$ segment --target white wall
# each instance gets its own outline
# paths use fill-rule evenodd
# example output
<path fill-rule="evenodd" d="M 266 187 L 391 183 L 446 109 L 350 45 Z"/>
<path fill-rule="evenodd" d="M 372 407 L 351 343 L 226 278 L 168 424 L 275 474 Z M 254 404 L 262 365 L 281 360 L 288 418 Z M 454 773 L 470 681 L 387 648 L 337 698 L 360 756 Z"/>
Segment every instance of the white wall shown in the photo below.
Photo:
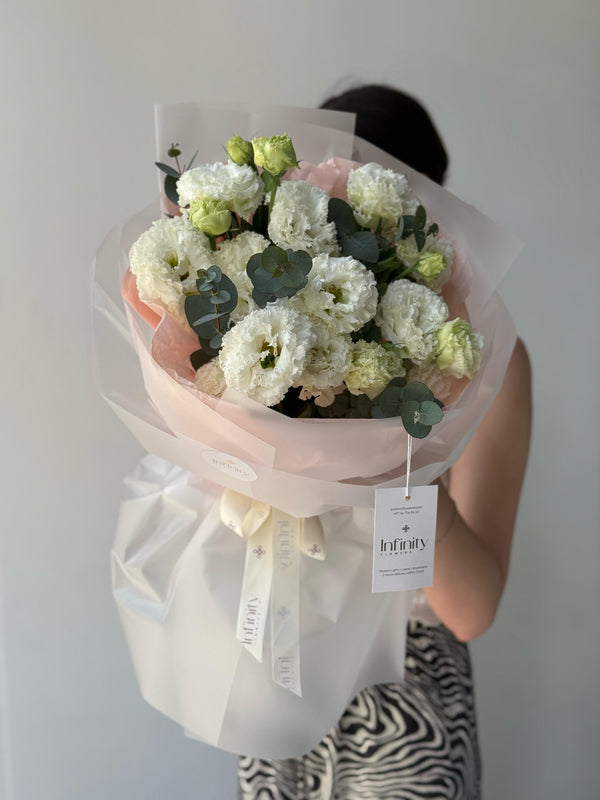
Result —
<path fill-rule="evenodd" d="M 70 0 L 24 0 L 3 6 L 0 47 L 3 120 L 0 132 L 3 285 L 0 295 L 4 374 L 1 398 L 3 499 L 0 688 L 1 784 L 6 800 L 141 800 L 148 797 L 231 798 L 235 796 L 234 758 L 184 739 L 178 727 L 147 707 L 139 696 L 109 590 L 108 557 L 122 479 L 140 455 L 139 448 L 97 396 L 90 378 L 88 270 L 95 248 L 111 225 L 150 201 L 155 190 L 152 103 L 187 100 L 247 100 L 312 106 L 348 78 L 391 82 L 421 97 L 433 112 L 452 155 L 451 189 L 520 235 L 528 245 L 502 289 L 534 361 L 536 415 L 532 456 L 520 515 L 508 591 L 494 629 L 474 645 L 488 800 L 590 798 L 600 796 L 597 764 L 599 555 L 598 548 L 598 248 L 596 243 L 598 195 L 598 5 L 591 0 L 545 0 L 386 2 L 221 3 L 127 1 L 84 4 Z"/>

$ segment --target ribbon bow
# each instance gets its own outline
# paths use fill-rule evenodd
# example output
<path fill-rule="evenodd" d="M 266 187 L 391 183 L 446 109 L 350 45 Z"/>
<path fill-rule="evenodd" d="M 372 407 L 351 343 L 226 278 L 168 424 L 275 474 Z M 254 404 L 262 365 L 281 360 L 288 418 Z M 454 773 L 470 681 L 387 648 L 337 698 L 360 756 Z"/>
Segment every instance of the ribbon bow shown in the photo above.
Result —
<path fill-rule="evenodd" d="M 223 523 L 247 540 L 244 574 L 237 623 L 236 637 L 258 661 L 262 662 L 264 637 L 268 612 L 270 607 L 272 680 L 301 697 L 299 640 L 300 553 L 318 560 L 325 559 L 325 539 L 319 517 L 295 518 L 267 504 L 245 496 L 226 488 L 221 497 L 221 518 Z"/>

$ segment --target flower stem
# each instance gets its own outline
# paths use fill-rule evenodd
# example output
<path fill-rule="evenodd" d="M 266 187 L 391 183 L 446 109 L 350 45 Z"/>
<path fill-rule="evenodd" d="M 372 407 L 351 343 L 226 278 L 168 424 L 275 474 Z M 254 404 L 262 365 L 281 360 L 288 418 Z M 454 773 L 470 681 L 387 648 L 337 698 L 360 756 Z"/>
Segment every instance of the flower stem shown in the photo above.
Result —
<path fill-rule="evenodd" d="M 398 277 L 398 279 L 401 279 L 407 276 L 412 272 L 415 270 L 418 265 L 418 260 L 414 265 L 408 268 L 401 273 Z"/>
<path fill-rule="evenodd" d="M 273 184 L 271 191 L 270 199 L 268 209 L 268 219 L 270 222 L 271 213 L 274 203 L 278 186 L 279 186 L 279 179 Z"/>

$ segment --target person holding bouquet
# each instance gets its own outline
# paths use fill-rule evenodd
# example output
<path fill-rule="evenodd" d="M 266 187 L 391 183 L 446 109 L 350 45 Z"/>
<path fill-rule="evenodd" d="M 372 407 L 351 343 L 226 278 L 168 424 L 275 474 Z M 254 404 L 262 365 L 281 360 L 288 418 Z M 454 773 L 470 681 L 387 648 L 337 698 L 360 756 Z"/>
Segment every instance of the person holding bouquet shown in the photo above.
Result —
<path fill-rule="evenodd" d="M 239 761 L 240 797 L 244 800 L 410 800 L 421 798 L 477 800 L 481 792 L 481 771 L 472 678 L 467 642 L 484 633 L 494 620 L 506 584 L 513 532 L 528 455 L 531 424 L 531 371 L 524 343 L 517 339 L 500 391 L 460 457 L 439 480 L 434 585 L 417 593 L 409 620 L 404 682 L 377 685 L 364 689 L 352 700 L 336 726 L 304 757 L 281 760 L 243 757 Z M 425 109 L 413 98 L 385 86 L 364 86 L 329 100 L 321 107 L 357 113 L 356 134 L 443 185 L 448 161 L 443 144 Z"/>

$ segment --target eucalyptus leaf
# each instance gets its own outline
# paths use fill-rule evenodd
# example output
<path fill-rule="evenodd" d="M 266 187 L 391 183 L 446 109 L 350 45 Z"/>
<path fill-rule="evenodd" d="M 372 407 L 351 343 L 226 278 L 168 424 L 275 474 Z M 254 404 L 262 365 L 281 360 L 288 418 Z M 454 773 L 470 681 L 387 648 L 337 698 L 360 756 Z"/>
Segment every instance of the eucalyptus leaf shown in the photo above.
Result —
<path fill-rule="evenodd" d="M 443 411 L 435 402 L 426 400 L 420 404 L 419 421 L 420 422 L 426 425 L 433 425 L 439 423 L 443 418 Z"/>
<path fill-rule="evenodd" d="M 351 206 L 346 202 L 339 198 L 330 198 L 328 205 L 328 221 L 335 223 L 338 237 L 346 236 L 355 232 L 357 228 L 357 224 Z"/>
<path fill-rule="evenodd" d="M 216 265 L 212 265 L 206 270 L 206 275 L 207 279 L 214 283 L 219 283 L 221 279 L 222 275 L 222 270 Z"/>
<path fill-rule="evenodd" d="M 204 315 L 190 322 L 191 327 L 194 329 L 199 328 L 209 322 L 215 321 L 224 315 L 222 314 L 212 312 Z"/>
<path fill-rule="evenodd" d="M 422 230 L 415 230 L 414 235 L 416 245 L 419 252 L 424 248 L 426 241 L 426 233 Z"/>
<path fill-rule="evenodd" d="M 402 238 L 404 230 L 405 225 L 404 218 L 403 216 L 400 216 L 398 220 L 398 229 L 396 234 L 395 241 L 397 242 Z"/>
<path fill-rule="evenodd" d="M 393 387 L 388 386 L 375 400 L 380 407 L 385 417 L 390 417 L 399 416 L 402 402 L 402 395 L 403 391 L 402 387 L 392 386 Z"/>
<path fill-rule="evenodd" d="M 164 186 L 165 194 L 169 200 L 175 204 L 175 205 L 179 205 L 179 197 L 177 189 L 177 183 L 178 179 L 171 175 L 166 175 L 164 182 Z"/>
<path fill-rule="evenodd" d="M 211 347 L 210 342 L 211 340 L 207 338 L 202 338 L 198 337 L 203 351 L 207 353 L 207 354 L 211 359 L 218 355 L 219 348 L 215 348 Z"/>
<path fill-rule="evenodd" d="M 269 245 L 260 255 L 263 268 L 269 273 L 273 273 L 281 265 L 287 263 L 288 259 L 286 251 L 275 245 Z"/>
<path fill-rule="evenodd" d="M 300 287 L 300 285 L 306 283 L 306 275 L 299 266 L 291 264 L 290 268 L 282 273 L 282 274 L 278 279 L 283 286 L 288 287 Z"/>
<path fill-rule="evenodd" d="M 238 294 L 236 286 L 230 278 L 226 275 L 222 274 L 219 284 L 219 291 L 223 296 L 227 294 L 227 299 L 221 300 L 219 307 L 220 311 L 230 313 L 236 308 L 238 301 Z"/>
<path fill-rule="evenodd" d="M 426 400 L 433 400 L 434 398 L 433 394 L 429 388 L 422 382 L 415 381 L 406 384 L 403 393 L 404 399 L 413 401 L 422 402 Z"/>
<path fill-rule="evenodd" d="M 212 295 L 210 298 L 210 302 L 214 305 L 218 305 L 228 303 L 226 302 L 230 300 L 231 296 L 227 291 L 223 289 L 219 289 L 217 293 Z"/>
<path fill-rule="evenodd" d="M 293 263 L 301 268 L 305 274 L 309 273 L 312 267 L 312 259 L 308 253 L 302 250 L 294 251 L 290 249 L 286 250 L 289 262 Z"/>
<path fill-rule="evenodd" d="M 209 343 L 210 348 L 213 349 L 220 350 L 222 344 L 222 340 L 223 334 L 219 332 L 212 337 Z"/>
<path fill-rule="evenodd" d="M 260 308 L 264 308 L 270 302 L 276 299 L 271 293 L 267 293 L 263 292 L 256 288 L 252 289 L 252 297 L 254 301 Z"/>
<path fill-rule="evenodd" d="M 270 274 L 260 265 L 255 269 L 251 270 L 248 266 L 248 274 L 254 286 L 261 291 L 269 293 L 276 291 L 280 284 L 278 280 Z"/>
<path fill-rule="evenodd" d="M 416 211 L 414 225 L 415 230 L 419 231 L 423 229 L 426 223 L 426 212 L 423 206 L 419 205 Z"/>
<path fill-rule="evenodd" d="M 406 420 L 403 418 L 402 420 L 405 428 L 408 433 L 415 438 L 421 439 L 426 437 L 430 433 L 431 429 L 431 425 L 425 425 L 420 422 L 415 422 L 410 420 Z"/>
<path fill-rule="evenodd" d="M 427 232 L 427 235 L 429 235 L 433 237 L 437 236 L 437 235 L 439 231 L 439 225 L 435 222 L 430 225 L 430 226 Z"/>
<path fill-rule="evenodd" d="M 274 245 L 269 245 L 264 252 L 253 255 L 248 261 L 246 269 L 254 287 L 253 296 L 258 305 L 262 307 L 278 298 L 291 297 L 307 284 L 307 276 L 312 266 L 312 260 L 306 252 L 302 251 L 284 250 Z"/>
<path fill-rule="evenodd" d="M 359 231 L 347 236 L 345 235 L 340 237 L 340 246 L 343 255 L 352 257 L 364 263 L 376 263 L 379 256 L 379 249 L 376 236 L 369 231 Z"/>
<path fill-rule="evenodd" d="M 161 162 L 155 162 L 155 164 L 161 171 L 167 175 L 174 177 L 175 179 L 179 179 L 180 173 L 176 170 L 170 166 Z"/>

